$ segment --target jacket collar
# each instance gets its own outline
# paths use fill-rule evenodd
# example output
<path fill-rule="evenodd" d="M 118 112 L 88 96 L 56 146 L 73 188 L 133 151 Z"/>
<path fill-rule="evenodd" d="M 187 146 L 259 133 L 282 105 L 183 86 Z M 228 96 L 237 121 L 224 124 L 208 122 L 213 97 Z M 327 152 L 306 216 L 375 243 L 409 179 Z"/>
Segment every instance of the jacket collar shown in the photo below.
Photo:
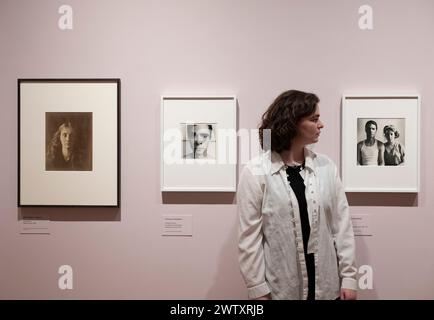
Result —
<path fill-rule="evenodd" d="M 287 169 L 286 168 L 286 166 L 281 157 L 279 153 L 272 151 L 271 154 L 271 174 L 274 174 L 278 172 L 283 168 Z M 315 173 L 315 169 L 314 160 L 316 158 L 317 154 L 313 151 L 305 147 L 304 150 L 305 162 L 304 164 L 307 169 L 312 172 Z"/>

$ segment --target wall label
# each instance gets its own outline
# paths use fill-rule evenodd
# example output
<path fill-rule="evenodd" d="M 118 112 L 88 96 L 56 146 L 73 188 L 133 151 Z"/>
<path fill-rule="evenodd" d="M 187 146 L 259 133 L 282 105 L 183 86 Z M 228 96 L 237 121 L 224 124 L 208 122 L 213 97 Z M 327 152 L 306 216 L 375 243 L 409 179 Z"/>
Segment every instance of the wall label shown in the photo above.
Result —
<path fill-rule="evenodd" d="M 193 236 L 192 215 L 162 215 L 162 236 Z"/>

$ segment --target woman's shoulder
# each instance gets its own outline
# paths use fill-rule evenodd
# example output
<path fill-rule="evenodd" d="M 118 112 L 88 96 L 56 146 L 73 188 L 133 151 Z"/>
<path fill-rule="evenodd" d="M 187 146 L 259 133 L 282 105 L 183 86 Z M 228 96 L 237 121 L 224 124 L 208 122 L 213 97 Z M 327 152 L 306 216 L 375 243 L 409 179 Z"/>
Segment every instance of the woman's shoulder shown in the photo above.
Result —
<path fill-rule="evenodd" d="M 313 158 L 314 170 L 318 173 L 316 174 L 322 175 L 324 174 L 328 176 L 329 175 L 335 175 L 337 171 L 337 167 L 335 163 L 328 155 L 319 153 L 316 153 L 314 159 Z"/>
<path fill-rule="evenodd" d="M 400 150 L 404 150 L 404 145 L 399 142 L 397 142 L 397 148 Z"/>

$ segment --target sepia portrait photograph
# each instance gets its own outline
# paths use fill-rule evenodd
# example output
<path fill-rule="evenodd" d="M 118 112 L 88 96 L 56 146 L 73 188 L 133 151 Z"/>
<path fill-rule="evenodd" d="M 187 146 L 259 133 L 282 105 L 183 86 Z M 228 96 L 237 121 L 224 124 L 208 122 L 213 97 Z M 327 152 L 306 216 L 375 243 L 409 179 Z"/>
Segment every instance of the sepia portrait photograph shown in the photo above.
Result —
<path fill-rule="evenodd" d="M 405 118 L 357 118 L 357 165 L 362 166 L 401 166 L 405 164 Z"/>
<path fill-rule="evenodd" d="M 46 171 L 92 171 L 92 112 L 46 112 L 46 162 Z"/>
<path fill-rule="evenodd" d="M 183 133 L 183 138 L 182 142 L 183 148 L 183 159 L 216 159 L 216 138 L 215 140 L 216 132 L 216 123 L 189 123 L 191 124 L 181 123 L 181 129 Z"/>

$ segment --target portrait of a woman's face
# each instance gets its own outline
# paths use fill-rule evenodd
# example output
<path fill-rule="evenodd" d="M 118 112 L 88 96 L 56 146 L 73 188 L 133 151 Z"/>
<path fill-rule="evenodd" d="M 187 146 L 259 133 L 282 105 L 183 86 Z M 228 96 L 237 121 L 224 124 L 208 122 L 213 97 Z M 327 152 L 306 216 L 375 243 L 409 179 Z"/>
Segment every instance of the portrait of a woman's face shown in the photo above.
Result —
<path fill-rule="evenodd" d="M 46 112 L 46 171 L 92 171 L 92 113 L 88 112 Z"/>
<path fill-rule="evenodd" d="M 74 129 L 72 126 L 68 126 L 62 125 L 60 128 L 60 140 L 62 147 L 62 149 L 64 149 L 72 151 L 74 143 L 74 139 L 75 135 Z"/>
<path fill-rule="evenodd" d="M 195 123 L 191 124 L 182 124 L 183 138 L 183 159 L 215 159 L 216 148 L 215 133 L 216 124 L 208 123 Z"/>

